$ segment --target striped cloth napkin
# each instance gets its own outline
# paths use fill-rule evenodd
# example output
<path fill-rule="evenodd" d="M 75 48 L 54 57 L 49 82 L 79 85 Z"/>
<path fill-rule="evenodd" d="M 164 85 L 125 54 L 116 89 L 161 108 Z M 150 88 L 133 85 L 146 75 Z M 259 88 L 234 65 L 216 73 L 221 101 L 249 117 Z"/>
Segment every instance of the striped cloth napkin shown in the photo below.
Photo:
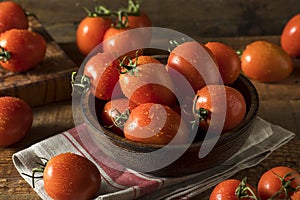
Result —
<path fill-rule="evenodd" d="M 170 178 L 156 177 L 150 175 L 137 172 L 123 167 L 123 170 L 119 171 L 114 168 L 104 165 L 104 163 L 110 162 L 114 165 L 120 165 L 106 156 L 99 148 L 87 149 L 82 144 L 78 132 L 80 133 L 86 129 L 86 125 L 84 124 L 46 139 L 14 154 L 13 161 L 16 168 L 22 177 L 31 185 L 32 179 L 25 176 L 20 173 L 25 173 L 30 174 L 32 168 L 36 167 L 36 162 L 41 162 L 39 157 L 50 158 L 55 155 L 65 152 L 73 152 L 85 156 L 96 164 L 101 173 L 102 182 L 97 199 L 114 200 L 144 199 L 148 200 L 161 199 L 187 199 L 195 196 L 217 184 L 219 182 L 230 177 L 239 171 L 256 165 L 278 148 L 291 140 L 295 134 L 280 127 L 272 124 L 258 117 L 255 121 L 254 128 L 243 147 L 235 154 L 230 158 L 220 165 L 205 171 L 187 176 Z M 50 199 L 43 188 L 43 179 L 36 180 L 34 189 L 42 199 Z M 94 158 L 95 153 L 99 154 L 103 154 L 101 161 Z M 123 166 L 118 166 L 119 169 Z"/>

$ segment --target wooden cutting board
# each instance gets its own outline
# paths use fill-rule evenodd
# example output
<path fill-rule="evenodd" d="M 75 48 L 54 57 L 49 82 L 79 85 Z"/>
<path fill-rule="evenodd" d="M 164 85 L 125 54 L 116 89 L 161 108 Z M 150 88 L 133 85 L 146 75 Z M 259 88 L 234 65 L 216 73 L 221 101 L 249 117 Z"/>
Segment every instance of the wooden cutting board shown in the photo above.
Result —
<path fill-rule="evenodd" d="M 72 90 L 71 83 L 71 76 L 72 72 L 78 70 L 78 68 L 75 63 L 71 60 L 53 39 L 35 17 L 29 17 L 29 29 L 39 33 L 47 40 L 47 49 L 45 57 L 42 62 L 37 65 L 36 67 L 29 71 L 24 73 L 13 73 L 0 69 L 0 96 L 6 96 L 6 95 L 18 97 L 24 100 L 33 107 L 64 100 L 71 99 L 71 94 Z"/>

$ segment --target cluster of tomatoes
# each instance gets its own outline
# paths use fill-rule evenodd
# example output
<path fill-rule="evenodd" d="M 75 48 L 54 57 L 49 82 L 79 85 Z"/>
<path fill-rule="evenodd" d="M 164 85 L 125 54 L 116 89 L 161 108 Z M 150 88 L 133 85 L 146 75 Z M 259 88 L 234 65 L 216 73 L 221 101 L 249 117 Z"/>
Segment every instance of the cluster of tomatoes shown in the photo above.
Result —
<path fill-rule="evenodd" d="M 133 29 L 143 27 L 151 27 L 152 23 L 149 17 L 145 12 L 141 11 L 139 2 L 137 1 L 128 0 L 128 7 L 123 9 L 123 7 L 116 11 L 109 10 L 109 9 L 103 6 L 99 6 L 95 8 L 95 11 L 88 11 L 88 16 L 81 20 L 81 21 L 77 28 L 76 35 L 76 40 L 77 46 L 79 50 L 83 55 L 87 55 L 95 48 L 104 41 L 116 34 L 124 32 Z M 107 42 L 107 47 L 103 46 L 104 49 L 110 48 L 114 48 L 114 50 L 118 51 L 128 45 L 126 41 L 122 41 L 118 40 L 118 41 Z M 130 40 L 135 38 L 126 38 Z"/>
<path fill-rule="evenodd" d="M 46 43 L 44 39 L 40 34 L 30 31 L 29 28 L 28 19 L 26 13 L 20 5 L 14 1 L 2 1 L 0 4 L 0 66 L 5 70 L 13 72 L 24 72 L 36 66 L 44 58 L 46 51 Z M 0 147 L 5 147 L 19 142 L 31 128 L 33 120 L 33 113 L 31 108 L 24 100 L 14 97 L 2 96 L 0 99 L 0 122 L 1 126 L 0 131 Z"/>
<path fill-rule="evenodd" d="M 163 63 L 154 56 L 139 54 L 144 50 L 138 50 L 135 57 L 131 58 L 131 54 L 119 57 L 115 54 L 104 51 L 91 56 L 84 65 L 84 78 L 88 77 L 92 94 L 97 98 L 105 102 L 102 110 L 98 110 L 99 121 L 105 127 L 113 132 L 133 141 L 145 143 L 164 145 L 169 143 L 178 144 L 188 143 L 191 130 L 196 127 L 189 122 L 200 121 L 199 126 L 202 130 L 206 131 L 210 125 L 218 127 L 219 121 L 212 120 L 211 115 L 225 115 L 224 125 L 220 131 L 225 132 L 230 130 L 240 124 L 246 113 L 246 103 L 242 94 L 232 86 L 240 75 L 241 63 L 239 56 L 231 47 L 220 42 L 209 42 L 204 45 L 194 41 L 180 43 L 173 49 L 167 57 L 167 63 Z M 223 99 L 225 104 L 219 103 Z M 220 83 L 224 82 L 225 86 Z"/>
<path fill-rule="evenodd" d="M 285 166 L 278 166 L 271 169 L 263 173 L 258 182 L 257 190 L 252 186 L 248 184 L 246 178 L 242 180 L 232 179 L 228 179 L 221 182 L 214 188 L 210 196 L 210 200 L 236 200 L 240 199 L 251 200 L 273 200 L 277 199 L 286 200 L 300 200 L 300 175 L 298 171 L 292 168 Z"/>
<path fill-rule="evenodd" d="M 46 42 L 44 38 L 39 34 L 28 29 L 28 19 L 26 14 L 22 7 L 17 3 L 13 1 L 4 1 L 0 3 L 0 65 L 7 70 L 14 72 L 24 72 L 36 66 L 40 62 L 42 61 L 45 56 L 46 52 Z"/>

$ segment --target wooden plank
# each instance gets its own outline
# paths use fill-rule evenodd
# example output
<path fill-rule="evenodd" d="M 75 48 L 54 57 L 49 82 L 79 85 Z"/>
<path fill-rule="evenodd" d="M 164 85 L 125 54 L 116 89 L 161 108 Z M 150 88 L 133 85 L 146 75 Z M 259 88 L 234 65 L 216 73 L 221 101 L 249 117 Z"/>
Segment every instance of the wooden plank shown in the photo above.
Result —
<path fill-rule="evenodd" d="M 23 73 L 13 73 L 4 70 L 0 71 L 0 96 L 4 96 L 6 95 L 20 97 L 32 106 L 37 106 L 59 101 L 70 99 L 72 88 L 70 82 L 71 73 L 78 69 L 74 62 L 70 59 L 60 47 L 52 38 L 40 23 L 33 17 L 29 17 L 30 29 L 41 34 L 47 40 L 47 48 L 45 57 L 42 62 L 32 69 Z"/>

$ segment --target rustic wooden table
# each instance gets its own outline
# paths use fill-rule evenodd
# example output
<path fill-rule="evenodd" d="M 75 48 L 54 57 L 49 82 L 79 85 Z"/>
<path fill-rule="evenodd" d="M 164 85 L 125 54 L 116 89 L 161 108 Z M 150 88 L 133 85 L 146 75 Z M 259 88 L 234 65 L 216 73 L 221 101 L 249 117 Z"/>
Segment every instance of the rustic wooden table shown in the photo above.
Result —
<path fill-rule="evenodd" d="M 300 169 L 300 80 L 300 60 L 294 59 L 294 70 L 291 76 L 281 82 L 271 84 L 261 83 L 253 81 L 259 94 L 260 100 L 260 106 L 258 115 L 269 122 L 279 125 L 295 133 L 296 137 L 291 141 L 274 152 L 266 159 L 256 166 L 239 172 L 232 177 L 241 179 L 245 176 L 249 177 L 249 182 L 255 185 L 259 177 L 265 170 L 278 165 L 284 165 Z M 0 149 L 0 199 L 39 199 L 39 197 L 21 177 L 15 169 L 11 158 L 12 154 L 44 139 L 74 126 L 71 101 L 67 100 L 32 108 L 34 111 L 34 122 L 32 128 L 26 137 L 21 142 L 10 147 Z M 79 10 L 85 4 L 91 7 L 91 2 L 85 1 L 41 1 L 26 0 L 20 1 L 24 7 L 36 13 L 40 20 L 60 46 L 79 67 L 83 59 L 76 48 L 75 39 L 75 31 L 78 23 L 85 13 Z M 247 20 L 243 19 L 237 20 L 235 27 L 228 27 L 228 31 L 223 27 L 219 27 L 218 31 L 224 30 L 224 38 L 221 31 L 218 36 L 208 37 L 210 33 L 206 32 L 206 37 L 201 37 L 200 30 L 196 32 L 187 28 L 185 33 L 190 34 L 196 39 L 201 42 L 212 41 L 221 41 L 230 45 L 236 49 L 243 49 L 247 43 L 260 39 L 265 39 L 279 44 L 279 36 L 280 30 L 273 27 L 276 31 L 271 32 L 272 36 L 267 32 L 264 32 L 261 24 L 256 29 L 254 25 L 249 25 L 254 33 L 260 36 L 249 36 L 250 33 L 246 31 L 239 31 L 237 35 L 249 35 L 247 36 L 230 36 L 231 33 L 237 32 L 238 28 L 243 28 L 237 24 L 243 20 L 249 24 L 251 17 L 254 11 L 256 17 L 261 16 L 260 12 L 255 13 L 255 9 L 265 10 L 270 13 L 274 6 L 261 3 L 257 0 L 248 5 L 240 3 L 237 6 L 242 9 L 233 12 L 231 17 L 227 16 L 227 20 L 247 14 L 245 10 L 249 11 Z M 166 13 L 162 14 L 161 10 L 155 7 L 149 6 L 149 2 L 145 2 L 147 11 L 153 14 L 153 20 L 155 25 L 173 28 L 184 32 L 184 28 L 178 25 L 170 18 L 164 18 L 171 23 L 161 21 Z M 272 11 L 280 13 L 283 9 L 292 4 L 286 5 L 285 1 L 274 1 L 279 8 Z M 197 199 L 208 199 L 211 189 L 201 194 Z M 208 3 L 203 5 L 205 9 L 214 8 L 213 1 L 208 1 Z M 285 19 L 277 19 L 282 24 L 277 27 L 279 27 L 292 15 L 284 14 Z M 236 1 L 232 0 L 226 5 L 220 5 L 229 9 Z M 170 1 L 164 1 L 163 6 L 172 6 Z M 208 25 L 202 18 L 203 27 L 209 29 Z M 75 9 L 75 12 L 65 12 L 66 8 Z M 215 16 L 206 20 L 213 20 L 217 21 L 217 17 Z M 177 5 L 183 4 L 184 1 L 178 1 Z M 294 14 L 299 11 L 293 9 Z M 278 18 L 265 14 L 271 18 Z M 174 13 L 169 14 L 174 17 Z M 179 22 L 184 22 L 180 18 Z M 185 14 L 183 10 L 181 14 Z M 264 36 L 261 34 L 269 34 Z"/>

